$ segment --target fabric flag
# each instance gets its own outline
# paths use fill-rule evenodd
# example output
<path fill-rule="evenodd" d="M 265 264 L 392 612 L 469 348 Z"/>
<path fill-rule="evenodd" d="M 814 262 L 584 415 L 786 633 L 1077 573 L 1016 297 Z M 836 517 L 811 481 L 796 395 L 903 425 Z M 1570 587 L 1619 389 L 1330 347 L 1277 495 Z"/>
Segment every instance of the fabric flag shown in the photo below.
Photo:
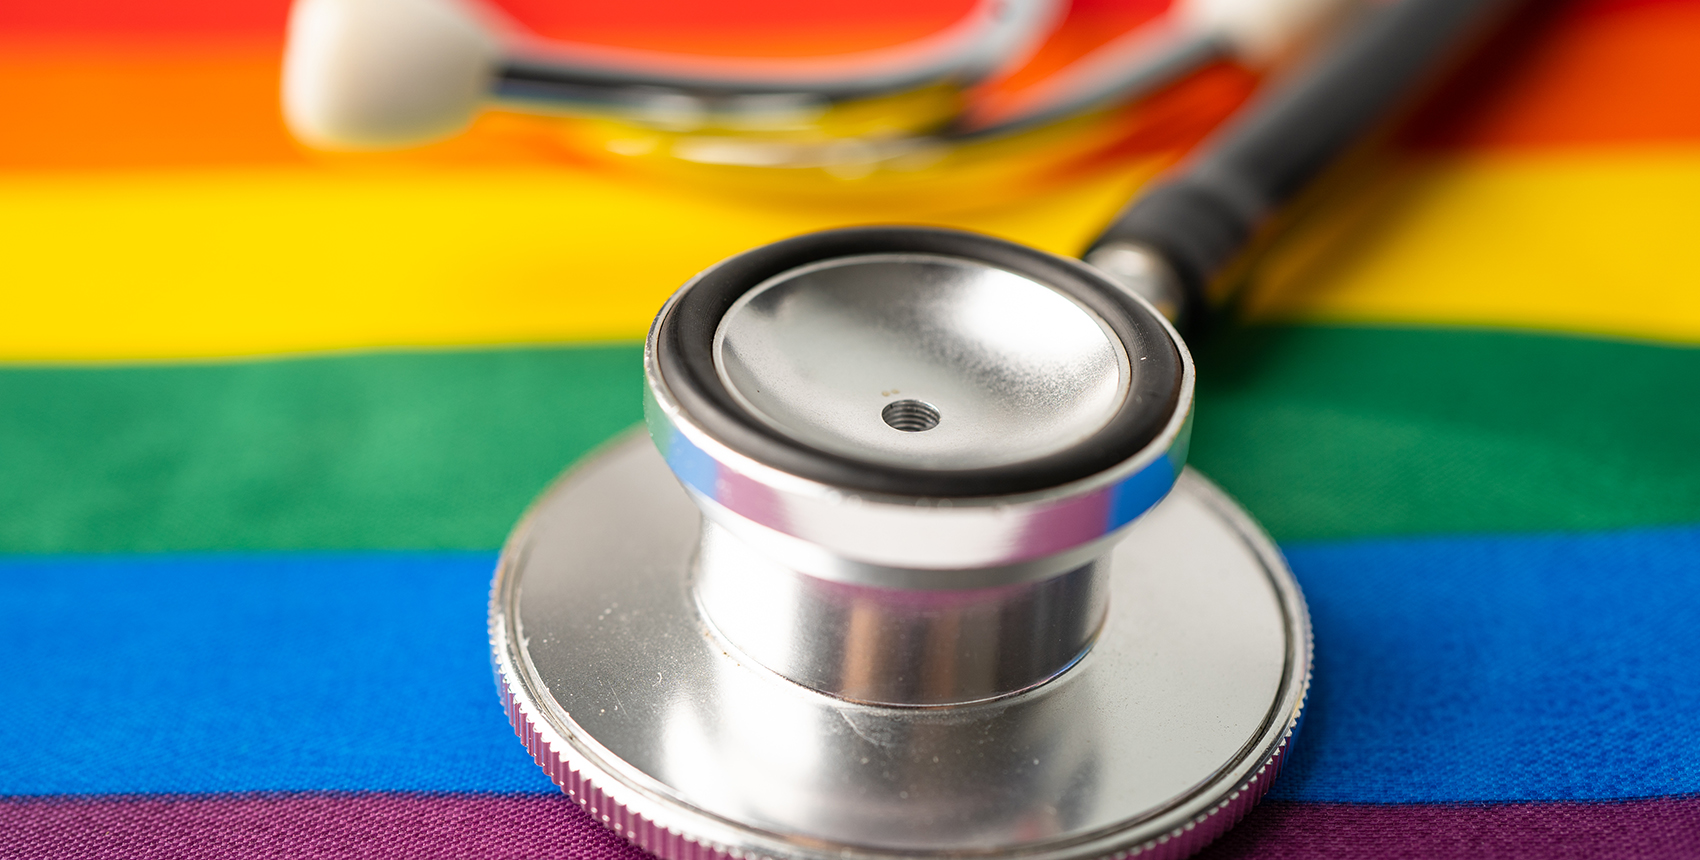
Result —
<path fill-rule="evenodd" d="M 0 857 L 643 857 L 557 791 L 512 735 L 489 675 L 484 612 L 497 547 L 529 501 L 565 466 L 641 418 L 640 338 L 663 298 L 696 271 L 733 252 L 813 228 L 881 221 L 943 223 L 1075 253 L 1192 127 L 960 199 L 834 192 L 760 195 L 594 156 L 559 122 L 491 114 L 464 137 L 415 152 L 332 156 L 301 149 L 281 127 L 276 91 L 286 5 L 280 0 L 10 0 L 0 8 L 0 498 Z M 1267 801 L 1203 855 L 1211 858 L 1700 857 L 1700 348 L 1700 1 L 1580 0 L 1546 9 L 1404 134 L 1376 182 L 1338 195 L 1307 216 L 1255 272 L 1235 322 L 1198 341 L 1199 392 L 1192 462 L 1245 504 L 1277 538 L 1304 587 L 1316 629 L 1316 677 L 1297 751 Z M 713 39 L 727 52 L 772 48 L 775 3 L 657 16 L 654 0 L 612 4 L 503 3 L 543 33 L 683 50 Z M 958 11 L 952 4 L 879 2 L 852 27 L 822 11 L 809 50 L 844 50 L 914 37 Z M 1064 25 L 1076 52 L 1163 5 L 1081 2 Z M 1193 96 L 1219 106 L 1243 97 L 1248 82 L 1225 72 L 1198 83 Z"/>

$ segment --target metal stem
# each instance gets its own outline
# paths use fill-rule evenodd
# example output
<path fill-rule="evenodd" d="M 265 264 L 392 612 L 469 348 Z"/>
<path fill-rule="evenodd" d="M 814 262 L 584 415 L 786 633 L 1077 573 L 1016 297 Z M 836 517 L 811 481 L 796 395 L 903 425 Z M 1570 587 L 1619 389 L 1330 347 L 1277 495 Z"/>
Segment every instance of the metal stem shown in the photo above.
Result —
<path fill-rule="evenodd" d="M 829 581 L 786 568 L 722 528 L 705 519 L 694 585 L 699 607 L 719 633 L 751 659 L 794 682 L 830 695 L 861 702 L 903 706 L 945 705 L 987 699 L 1031 688 L 1065 671 L 1089 649 L 1102 624 L 1108 602 L 1104 564 L 1097 560 L 1049 579 L 991 587 L 939 590 L 891 589 Z M 962 572 L 965 583 L 976 579 L 973 571 Z"/>

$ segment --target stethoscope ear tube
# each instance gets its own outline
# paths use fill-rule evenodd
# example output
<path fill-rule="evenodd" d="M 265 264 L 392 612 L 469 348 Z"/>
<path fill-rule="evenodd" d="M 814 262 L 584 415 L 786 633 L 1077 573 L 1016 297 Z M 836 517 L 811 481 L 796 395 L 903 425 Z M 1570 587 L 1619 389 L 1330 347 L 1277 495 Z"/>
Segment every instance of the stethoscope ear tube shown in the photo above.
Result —
<path fill-rule="evenodd" d="M 1515 11 L 1521 0 L 1401 0 L 1367 11 L 1349 32 L 1308 66 L 1257 99 L 1205 142 L 1168 177 L 1158 181 L 1133 200 L 1083 255 L 1089 262 L 1113 261 L 1119 252 L 1155 255 L 1163 268 L 1161 288 L 1178 293 L 1170 298 L 1183 328 L 1196 323 L 1208 308 L 1210 292 L 1277 214 L 1348 150 L 1399 114 L 1400 110 L 1437 83 Z"/>

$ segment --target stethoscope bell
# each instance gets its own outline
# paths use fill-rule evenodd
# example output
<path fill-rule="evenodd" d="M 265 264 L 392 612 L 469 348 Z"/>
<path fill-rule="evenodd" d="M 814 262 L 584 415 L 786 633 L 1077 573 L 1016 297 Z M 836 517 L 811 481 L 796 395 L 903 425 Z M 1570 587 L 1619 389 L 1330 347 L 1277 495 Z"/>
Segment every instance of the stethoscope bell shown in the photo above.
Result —
<path fill-rule="evenodd" d="M 556 782 L 603 823 L 662 857 L 887 858 L 952 855 L 1049 858 L 1189 855 L 1232 824 L 1268 789 L 1298 718 L 1309 676 L 1309 628 L 1301 594 L 1276 549 L 1236 504 L 1184 467 L 1194 375 L 1186 349 L 1160 314 L 1086 265 L 981 236 L 914 227 L 832 231 L 777 243 L 724 261 L 679 291 L 657 317 L 646 347 L 648 441 L 630 436 L 576 467 L 540 500 L 506 545 L 492 594 L 491 635 L 500 685 L 516 730 Z"/>

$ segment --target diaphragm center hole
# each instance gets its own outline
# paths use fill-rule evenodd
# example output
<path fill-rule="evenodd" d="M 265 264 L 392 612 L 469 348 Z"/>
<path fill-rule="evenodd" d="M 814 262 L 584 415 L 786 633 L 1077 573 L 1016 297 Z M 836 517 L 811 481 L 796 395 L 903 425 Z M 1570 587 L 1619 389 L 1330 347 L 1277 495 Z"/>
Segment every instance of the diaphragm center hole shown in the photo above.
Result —
<path fill-rule="evenodd" d="M 922 432 L 936 427 L 940 421 L 940 413 L 934 406 L 918 400 L 907 399 L 892 402 L 883 408 L 881 414 L 884 421 L 893 428 L 905 432 Z"/>

